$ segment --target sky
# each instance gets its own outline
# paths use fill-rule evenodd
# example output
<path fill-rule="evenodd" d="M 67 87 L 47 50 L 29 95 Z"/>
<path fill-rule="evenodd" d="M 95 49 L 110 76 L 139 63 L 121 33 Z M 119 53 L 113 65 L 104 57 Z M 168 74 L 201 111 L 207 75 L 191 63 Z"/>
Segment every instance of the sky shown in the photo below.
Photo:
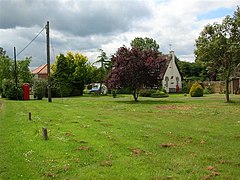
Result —
<path fill-rule="evenodd" d="M 61 53 L 65 54 L 69 51 L 76 52 L 86 55 L 91 63 L 95 62 L 100 54 L 99 49 L 103 49 L 109 57 L 115 53 L 119 47 L 125 46 L 130 47 L 130 42 L 136 37 L 146 37 L 153 38 L 160 46 L 160 51 L 166 54 L 171 50 L 175 50 L 175 55 L 181 60 L 194 62 L 194 44 L 200 33 L 207 24 L 220 23 L 226 15 L 232 16 L 238 5 L 240 5 L 240 0 L 0 0 L 0 45 L 7 53 L 9 57 L 13 58 L 13 48 L 16 47 L 17 53 L 17 59 L 23 59 L 28 56 L 32 56 L 31 69 L 46 63 L 46 32 L 44 28 L 49 20 L 50 26 L 50 46 L 51 62 L 53 63 L 56 56 Z M 37 36 L 37 37 L 23 52 L 22 50 Z"/>

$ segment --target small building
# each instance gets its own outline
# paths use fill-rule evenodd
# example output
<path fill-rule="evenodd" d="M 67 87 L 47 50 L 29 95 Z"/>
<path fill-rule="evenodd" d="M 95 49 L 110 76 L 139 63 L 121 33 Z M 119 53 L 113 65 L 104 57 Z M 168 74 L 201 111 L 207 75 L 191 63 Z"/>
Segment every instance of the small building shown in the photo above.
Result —
<path fill-rule="evenodd" d="M 47 68 L 47 64 L 43 64 L 45 65 L 42 65 L 37 68 L 33 70 L 32 71 L 33 76 L 34 74 L 34 78 L 39 79 L 47 79 L 48 77 Z"/>
<path fill-rule="evenodd" d="M 164 55 L 163 57 L 165 60 L 163 62 L 161 70 L 160 79 L 162 83 L 162 88 L 166 90 L 168 93 L 172 93 L 179 92 L 182 88 L 182 77 L 180 73 L 179 69 L 175 61 L 175 56 L 174 51 L 170 51 L 169 55 Z"/>

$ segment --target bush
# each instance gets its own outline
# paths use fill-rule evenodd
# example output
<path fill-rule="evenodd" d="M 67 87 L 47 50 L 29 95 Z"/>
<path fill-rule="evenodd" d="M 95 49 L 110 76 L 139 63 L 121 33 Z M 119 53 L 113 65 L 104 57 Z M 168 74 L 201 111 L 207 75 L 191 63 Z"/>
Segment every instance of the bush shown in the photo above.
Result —
<path fill-rule="evenodd" d="M 156 90 L 152 89 L 142 89 L 141 91 L 140 89 L 139 96 L 144 97 L 151 97 L 153 93 L 156 93 Z"/>
<path fill-rule="evenodd" d="M 185 82 L 184 84 L 183 82 L 183 86 L 181 92 L 184 93 L 189 93 L 190 89 L 190 83 L 189 82 Z"/>
<path fill-rule="evenodd" d="M 3 97 L 9 98 L 11 100 L 15 100 L 17 99 L 16 94 L 16 86 L 14 81 L 8 79 L 4 79 L 2 84 L 3 92 Z M 22 100 L 23 96 L 23 91 L 21 85 L 18 84 L 18 100 Z"/>
<path fill-rule="evenodd" d="M 168 93 L 167 95 L 164 91 L 157 91 L 150 96 L 153 98 L 161 98 L 168 97 Z"/>
<path fill-rule="evenodd" d="M 36 79 L 35 81 L 34 79 L 34 87 L 33 85 L 34 97 L 35 97 L 39 100 L 41 100 L 45 95 L 46 93 L 47 83 L 48 85 L 47 80 L 40 79 Z"/>
<path fill-rule="evenodd" d="M 204 90 L 203 91 L 204 94 L 212 94 L 213 92 L 213 90 L 211 86 L 205 86 Z"/>
<path fill-rule="evenodd" d="M 191 88 L 189 93 L 191 97 L 202 97 L 203 95 L 203 89 L 201 85 L 197 82 L 195 82 L 191 87 Z"/>
<path fill-rule="evenodd" d="M 117 89 L 116 92 L 116 94 L 132 94 L 132 91 L 128 88 L 120 88 L 122 89 Z"/>

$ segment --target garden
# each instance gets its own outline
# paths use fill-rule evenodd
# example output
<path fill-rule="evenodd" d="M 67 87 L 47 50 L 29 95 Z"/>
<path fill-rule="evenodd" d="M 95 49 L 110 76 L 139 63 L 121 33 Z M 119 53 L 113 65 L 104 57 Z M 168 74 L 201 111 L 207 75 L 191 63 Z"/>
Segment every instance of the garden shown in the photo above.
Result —
<path fill-rule="evenodd" d="M 35 100 L 25 101 L 13 101 L 4 99 L 0 99 L 0 151 L 1 155 L 0 162 L 0 179 L 115 179 L 219 179 L 237 179 L 240 175 L 240 130 L 240 121 L 239 117 L 240 111 L 240 95 L 231 95 L 231 103 L 224 103 L 224 94 L 211 94 L 200 97 L 192 97 L 181 94 L 171 94 L 167 97 L 163 98 L 139 97 L 139 102 L 135 102 L 132 96 L 123 94 L 113 98 L 109 96 L 88 96 L 65 98 L 54 98 L 52 103 L 47 102 L 47 98 L 40 101 Z M 43 138 L 42 128 L 47 128 L 47 140 Z"/>

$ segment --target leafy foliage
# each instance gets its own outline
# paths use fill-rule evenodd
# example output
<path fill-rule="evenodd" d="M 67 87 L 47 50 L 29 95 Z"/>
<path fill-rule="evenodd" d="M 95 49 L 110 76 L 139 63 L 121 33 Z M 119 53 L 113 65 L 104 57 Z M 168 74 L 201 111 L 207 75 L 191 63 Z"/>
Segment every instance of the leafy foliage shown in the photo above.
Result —
<path fill-rule="evenodd" d="M 190 91 L 189 93 L 191 97 L 202 97 L 203 95 L 203 89 L 201 85 L 197 82 L 196 82 L 191 86 Z"/>
<path fill-rule="evenodd" d="M 90 78 L 91 78 L 90 72 L 92 71 L 92 68 L 88 61 L 87 57 L 81 54 L 77 53 L 74 54 L 70 52 L 68 52 L 66 56 L 62 54 L 58 55 L 56 59 L 55 63 L 52 68 L 54 72 L 52 77 L 53 81 L 53 86 L 52 84 L 53 90 L 53 96 L 73 96 L 82 95 L 83 93 L 84 88 L 85 84 L 90 82 Z"/>
<path fill-rule="evenodd" d="M 15 81 L 8 79 L 4 79 L 2 83 L 3 93 L 3 97 L 5 97 L 11 100 L 22 100 L 23 96 L 23 92 L 22 87 L 19 83 L 16 89 Z M 18 90 L 18 97 L 16 96 L 17 92 Z"/>
<path fill-rule="evenodd" d="M 163 98 L 168 97 L 168 94 L 163 91 L 161 91 L 157 90 L 156 92 L 151 95 L 151 97 L 156 98 Z"/>
<path fill-rule="evenodd" d="M 48 84 L 47 80 L 43 79 L 35 79 L 34 82 L 33 90 L 34 92 L 34 97 L 35 97 L 39 100 L 41 100 L 46 94 L 47 84 Z"/>
<path fill-rule="evenodd" d="M 179 70 L 184 79 L 189 80 L 194 80 L 192 81 L 200 80 L 202 81 L 207 79 L 208 76 L 204 66 L 202 64 L 194 62 L 181 61 L 177 58 L 176 57 L 176 62 L 179 68 Z M 216 80 L 212 78 L 211 78 L 211 80 Z"/>
<path fill-rule="evenodd" d="M 149 51 L 145 50 L 143 51 L 135 47 L 131 48 L 124 47 L 119 48 L 117 52 L 112 56 L 112 60 L 113 68 L 111 72 L 107 81 L 108 87 L 109 89 L 113 89 L 128 88 L 130 89 L 133 95 L 135 101 L 137 101 L 139 93 L 139 90 L 145 86 L 149 86 L 151 87 L 158 83 L 159 67 L 163 59 L 159 57 L 159 52 L 150 50 Z"/>
<path fill-rule="evenodd" d="M 139 93 L 139 96 L 144 97 L 151 97 L 154 92 L 155 94 L 156 90 L 154 89 L 141 89 Z"/>
<path fill-rule="evenodd" d="M 15 66 L 14 61 L 7 56 L 5 51 L 0 46 L 0 93 L 2 93 L 3 97 L 7 97 L 11 99 L 16 99 L 16 86 L 14 72 L 15 74 Z M 29 68 L 30 63 L 31 61 L 31 57 L 27 57 L 23 60 L 17 60 L 17 70 L 19 95 L 20 96 L 19 99 L 23 99 L 21 97 L 21 87 L 22 83 L 32 83 L 33 81 L 33 77 Z M 14 97 L 12 97 L 12 94 L 15 93 Z M 6 84 L 7 81 L 10 84 Z"/>
<path fill-rule="evenodd" d="M 240 10 L 239 6 L 234 13 L 233 17 L 227 16 L 224 19 L 221 24 L 215 23 L 213 25 L 209 25 L 205 26 L 200 35 L 196 41 L 196 48 L 195 53 L 196 57 L 196 61 L 202 64 L 207 69 L 209 74 L 217 76 L 226 81 L 226 101 L 229 102 L 229 79 L 231 75 L 235 69 L 238 64 L 240 64 L 240 30 L 239 32 L 240 26 Z"/>
<path fill-rule="evenodd" d="M 145 38 L 137 37 L 135 39 L 131 41 L 130 45 L 132 46 L 130 47 L 134 47 L 139 49 L 143 51 L 143 50 L 154 51 L 158 51 L 159 47 L 159 46 L 154 39 L 146 37 Z"/>

